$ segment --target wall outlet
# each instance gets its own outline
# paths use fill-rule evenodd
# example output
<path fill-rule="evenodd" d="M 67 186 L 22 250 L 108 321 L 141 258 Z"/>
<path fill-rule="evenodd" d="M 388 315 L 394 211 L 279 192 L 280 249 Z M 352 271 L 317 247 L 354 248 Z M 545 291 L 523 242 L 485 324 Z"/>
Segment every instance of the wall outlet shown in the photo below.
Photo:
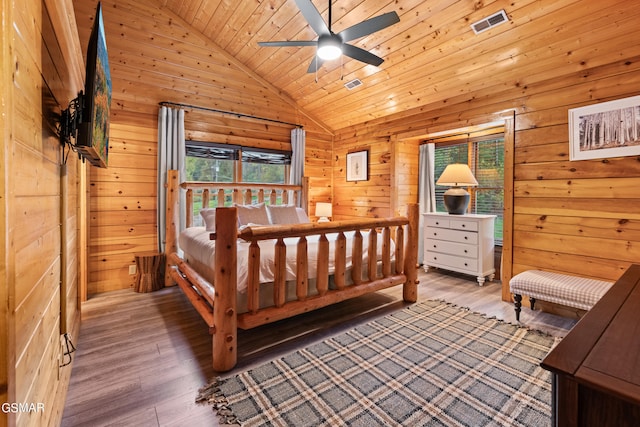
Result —
<path fill-rule="evenodd" d="M 135 264 L 131 264 L 133 265 L 129 265 L 129 275 L 135 275 L 137 271 L 137 268 Z"/>

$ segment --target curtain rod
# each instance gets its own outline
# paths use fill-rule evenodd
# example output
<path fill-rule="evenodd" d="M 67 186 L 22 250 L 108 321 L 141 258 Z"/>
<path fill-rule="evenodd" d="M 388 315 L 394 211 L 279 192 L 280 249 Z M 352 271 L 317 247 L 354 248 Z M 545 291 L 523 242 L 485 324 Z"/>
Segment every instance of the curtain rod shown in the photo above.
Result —
<path fill-rule="evenodd" d="M 299 128 L 303 128 L 303 126 L 299 124 L 261 117 L 234 112 L 198 106 L 187 104 L 177 103 L 168 101 L 164 101 L 159 103 L 159 105 L 164 106 L 175 106 L 200 110 L 222 114 L 231 115 L 235 116 L 239 118 L 247 118 L 287 125 L 293 126 Z"/>

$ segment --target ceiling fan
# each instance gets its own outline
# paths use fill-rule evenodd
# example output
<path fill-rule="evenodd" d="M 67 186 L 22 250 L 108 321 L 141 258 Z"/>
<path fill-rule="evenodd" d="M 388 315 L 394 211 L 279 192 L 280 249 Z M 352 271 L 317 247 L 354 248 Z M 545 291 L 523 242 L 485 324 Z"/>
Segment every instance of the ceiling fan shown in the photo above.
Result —
<path fill-rule="evenodd" d="M 328 17 L 328 24 L 324 22 L 321 15 L 310 0 L 295 0 L 298 7 L 309 24 L 318 36 L 318 40 L 310 41 L 289 41 L 257 42 L 261 46 L 279 47 L 294 46 L 317 46 L 316 55 L 307 69 L 308 73 L 316 72 L 325 61 L 339 58 L 343 54 L 359 61 L 376 66 L 382 65 L 383 59 L 365 50 L 347 43 L 348 42 L 371 34 L 399 22 L 399 17 L 396 12 L 389 12 L 363 21 L 337 33 L 331 31 L 331 0 L 329 0 Z"/>

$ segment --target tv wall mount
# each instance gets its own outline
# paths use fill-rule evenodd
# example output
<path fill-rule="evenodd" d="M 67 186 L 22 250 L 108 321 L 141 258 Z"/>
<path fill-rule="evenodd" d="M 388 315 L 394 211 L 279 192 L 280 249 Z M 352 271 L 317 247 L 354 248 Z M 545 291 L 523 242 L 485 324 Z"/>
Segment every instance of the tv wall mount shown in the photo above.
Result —
<path fill-rule="evenodd" d="M 64 163 L 66 163 L 66 156 L 64 156 L 64 149 L 67 145 L 70 150 L 76 152 L 80 158 L 84 161 L 84 158 L 78 150 L 78 147 L 76 143 L 78 130 L 83 120 L 83 114 L 85 106 L 85 96 L 82 90 L 75 99 L 71 100 L 67 109 L 63 109 L 60 114 L 60 119 L 56 130 L 61 144 L 62 143 Z"/>

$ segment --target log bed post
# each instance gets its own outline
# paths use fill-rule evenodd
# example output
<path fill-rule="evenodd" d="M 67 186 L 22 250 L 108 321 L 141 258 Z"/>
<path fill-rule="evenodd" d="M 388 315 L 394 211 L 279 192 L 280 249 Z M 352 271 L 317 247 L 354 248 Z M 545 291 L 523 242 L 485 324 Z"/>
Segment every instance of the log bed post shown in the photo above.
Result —
<path fill-rule="evenodd" d="M 237 208 L 233 207 L 218 208 L 216 212 L 216 236 L 214 290 L 213 319 L 214 323 L 213 330 L 213 369 L 220 372 L 227 371 L 233 368 L 237 361 L 237 228 Z"/>
<path fill-rule="evenodd" d="M 166 184 L 167 190 L 165 216 L 165 259 L 169 259 L 169 255 L 177 252 L 177 230 L 179 222 L 179 197 L 180 191 L 179 172 L 176 170 L 167 170 L 167 182 Z M 174 283 L 170 275 L 171 268 L 168 264 L 165 273 L 165 286 L 172 286 Z"/>
<path fill-rule="evenodd" d="M 403 300 L 406 302 L 417 302 L 417 287 L 418 283 L 417 276 L 417 262 L 418 242 L 419 208 L 418 204 L 408 204 L 407 209 L 407 217 L 409 221 L 406 235 L 407 239 L 406 244 L 404 263 L 404 270 L 407 280 L 403 286 Z"/>
<path fill-rule="evenodd" d="M 299 205 L 301 207 L 308 213 L 309 212 L 308 208 L 309 196 L 309 177 L 306 176 L 302 178 L 302 188 L 300 191 L 299 199 L 296 201 Z"/>

